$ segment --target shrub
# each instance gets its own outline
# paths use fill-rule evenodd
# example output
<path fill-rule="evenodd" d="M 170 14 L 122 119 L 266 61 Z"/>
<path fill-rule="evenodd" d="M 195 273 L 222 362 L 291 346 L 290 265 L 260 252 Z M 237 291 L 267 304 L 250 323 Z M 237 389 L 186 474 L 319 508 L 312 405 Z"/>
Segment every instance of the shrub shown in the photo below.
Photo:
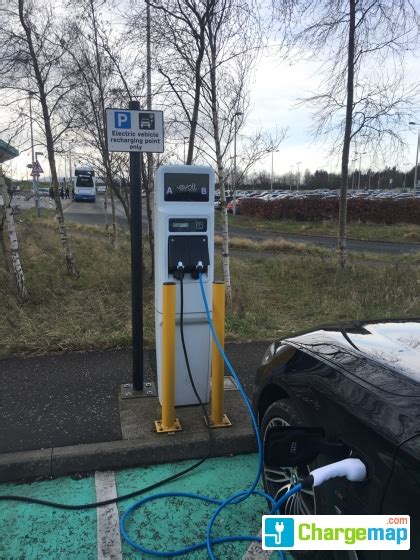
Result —
<path fill-rule="evenodd" d="M 270 219 L 287 219 L 299 221 L 315 221 L 338 220 L 339 210 L 339 200 L 315 198 L 305 199 L 286 198 L 274 201 L 265 201 L 254 199 L 243 199 L 241 205 L 241 215 Z M 353 198 L 348 200 L 348 222 L 359 221 L 363 223 L 393 224 L 398 223 L 405 223 L 420 224 L 420 200 L 409 198 L 403 200 L 383 199 L 374 200 Z"/>

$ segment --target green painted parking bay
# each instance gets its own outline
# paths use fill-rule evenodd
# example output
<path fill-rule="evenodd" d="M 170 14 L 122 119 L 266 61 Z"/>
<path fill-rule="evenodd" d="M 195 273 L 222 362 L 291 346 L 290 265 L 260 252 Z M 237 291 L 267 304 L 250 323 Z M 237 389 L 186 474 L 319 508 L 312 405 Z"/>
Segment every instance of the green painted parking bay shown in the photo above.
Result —
<path fill-rule="evenodd" d="M 68 511 L 14 502 L 0 502 L 0 559 L 5 560 L 71 559 L 76 560 L 88 560 L 98 558 L 112 558 L 105 555 L 99 546 L 101 521 L 97 519 L 97 510 Z M 130 536 L 145 547 L 160 551 L 173 550 L 205 539 L 205 532 L 208 521 L 216 506 L 190 499 L 166 498 L 146 504 L 142 509 L 134 512 L 127 526 Z M 157 493 L 174 491 L 196 493 L 220 499 L 224 499 L 236 492 L 250 487 L 253 481 L 257 464 L 257 456 L 253 454 L 224 458 L 209 459 L 196 470 L 179 479 L 152 492 Z M 0 493 L 23 495 L 71 504 L 79 504 L 97 501 L 94 475 L 83 477 L 68 477 L 31 483 L 0 485 Z M 253 496 L 241 504 L 226 508 L 217 520 L 212 533 L 214 537 L 238 534 L 245 535 L 257 534 L 261 527 L 261 516 L 268 511 L 265 499 Z M 192 461 L 171 464 L 122 470 L 115 473 L 116 490 L 118 495 L 129 493 L 165 478 L 187 467 Z M 221 544 L 214 548 L 217 559 L 226 560 L 242 559 L 247 553 L 250 543 Z M 121 538 L 121 559 L 150 558 L 134 550 Z M 122 515 L 138 498 L 134 498 L 118 504 L 118 514 Z M 202 550 L 188 554 L 185 558 L 199 560 L 207 558 L 207 552 Z M 116 527 L 116 517 L 112 522 Z"/>

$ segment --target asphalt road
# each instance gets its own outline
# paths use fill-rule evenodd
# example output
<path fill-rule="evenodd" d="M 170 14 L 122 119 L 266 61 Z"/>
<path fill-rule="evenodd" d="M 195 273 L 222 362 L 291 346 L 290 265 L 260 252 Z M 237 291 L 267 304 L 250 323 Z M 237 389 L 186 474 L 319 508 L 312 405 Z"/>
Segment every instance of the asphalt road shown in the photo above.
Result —
<path fill-rule="evenodd" d="M 335 249 L 337 245 L 336 237 L 314 236 L 262 231 L 257 231 L 250 229 L 229 227 L 231 237 L 248 239 L 255 241 L 262 241 L 268 239 L 281 239 L 305 243 L 309 243 L 320 246 Z M 65 202 L 66 207 L 64 211 L 66 219 L 73 222 L 100 226 L 105 225 L 105 216 L 103 198 L 98 196 L 96 203 L 87 203 Z M 385 253 L 392 254 L 416 253 L 420 251 L 420 243 L 396 243 L 377 241 L 365 241 L 353 239 L 347 239 L 348 251 Z M 126 229 L 128 226 L 125 214 L 121 204 L 117 200 L 116 207 L 116 214 L 119 227 Z M 22 208 L 33 207 L 33 201 L 26 202 L 22 199 L 16 202 Z M 143 201 L 143 230 L 147 232 L 147 223 L 144 198 Z M 41 198 L 42 207 L 48 207 L 49 203 L 47 198 Z M 216 235 L 222 235 L 221 227 L 216 227 Z M 106 213 L 111 216 L 110 204 Z"/>
<path fill-rule="evenodd" d="M 283 239 L 298 242 L 309 243 L 328 248 L 336 248 L 337 243 L 336 238 L 323 236 L 312 236 L 272 232 L 255 231 L 250 229 L 230 227 L 229 229 L 231 237 L 242 238 L 258 241 L 262 241 L 268 239 Z M 420 243 L 395 243 L 375 241 L 367 241 L 348 239 L 347 244 L 349 251 L 387 253 L 395 254 L 414 253 L 420 251 Z M 103 203 L 100 198 L 95 204 L 89 203 L 72 203 L 65 211 L 65 215 L 68 220 L 86 224 L 104 225 L 104 214 Z M 116 208 L 118 224 L 122 227 L 127 228 L 127 222 L 121 205 L 117 204 Z M 145 210 L 143 207 L 143 229 L 146 230 L 147 224 Z M 216 227 L 216 234 L 221 235 L 222 231 L 220 227 Z"/>
<path fill-rule="evenodd" d="M 118 389 L 120 384 L 132 381 L 132 350 L 39 356 L 29 358 L 11 357 L 0 361 L 0 394 L 2 398 L 2 428 L 0 432 L 0 454 L 11 452 L 117 440 L 122 438 L 118 405 Z M 254 377 L 268 344 L 264 342 L 239 344 L 231 343 L 226 345 L 226 351 L 247 393 L 251 397 Z M 155 379 L 153 350 L 145 352 L 145 381 Z"/>

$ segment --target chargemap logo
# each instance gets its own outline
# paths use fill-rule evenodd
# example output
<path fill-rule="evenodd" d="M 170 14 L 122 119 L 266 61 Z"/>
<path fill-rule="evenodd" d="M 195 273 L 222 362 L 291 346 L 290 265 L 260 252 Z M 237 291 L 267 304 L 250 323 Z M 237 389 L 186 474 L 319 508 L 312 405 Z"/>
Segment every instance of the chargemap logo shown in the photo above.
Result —
<path fill-rule="evenodd" d="M 410 550 L 410 517 L 406 515 L 395 516 L 383 515 L 377 516 L 359 515 L 324 515 L 302 516 L 281 516 L 263 516 L 262 525 L 262 546 L 264 550 L 278 550 L 285 549 L 308 550 Z"/>
<path fill-rule="evenodd" d="M 277 548 L 291 548 L 294 544 L 294 520 L 290 518 L 276 516 L 272 517 L 267 517 L 265 527 L 265 543 L 267 547 L 276 549 Z"/>

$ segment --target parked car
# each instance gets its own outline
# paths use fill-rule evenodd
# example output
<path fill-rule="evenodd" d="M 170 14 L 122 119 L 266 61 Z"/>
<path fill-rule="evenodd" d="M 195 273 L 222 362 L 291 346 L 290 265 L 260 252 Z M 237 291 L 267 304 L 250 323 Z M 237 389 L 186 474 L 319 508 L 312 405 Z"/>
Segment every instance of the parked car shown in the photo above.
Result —
<path fill-rule="evenodd" d="M 39 187 L 38 190 L 38 195 L 44 197 L 44 196 L 47 197 L 49 196 L 49 188 L 43 187 Z"/>
<path fill-rule="evenodd" d="M 406 552 L 383 551 L 380 560 L 419 560 L 420 553 L 420 319 L 352 323 L 344 327 L 329 327 L 309 332 L 271 344 L 256 375 L 253 402 L 259 420 L 264 449 L 263 480 L 266 489 L 276 500 L 314 468 L 351 456 L 360 458 L 367 467 L 368 477 L 364 483 L 351 483 L 341 478 L 334 479 L 322 486 L 293 495 L 285 505 L 285 514 L 407 514 L 411 516 L 411 550 Z M 299 441 L 302 448 L 313 451 L 294 463 L 290 458 L 285 464 L 281 446 L 291 436 Z M 378 560 L 378 552 L 353 551 L 350 555 L 336 552 L 335 558 Z"/>

